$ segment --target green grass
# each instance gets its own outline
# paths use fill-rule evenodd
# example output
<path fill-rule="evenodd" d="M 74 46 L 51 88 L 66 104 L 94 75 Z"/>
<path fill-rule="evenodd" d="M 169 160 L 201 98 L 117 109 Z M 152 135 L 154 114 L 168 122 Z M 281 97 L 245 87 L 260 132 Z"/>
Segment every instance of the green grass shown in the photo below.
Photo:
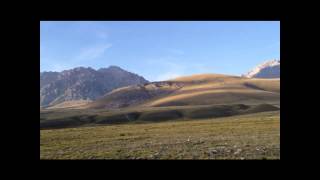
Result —
<path fill-rule="evenodd" d="M 221 118 L 183 121 L 170 121 L 154 123 L 110 125 L 106 126 L 86 127 L 45 130 L 40 130 L 41 135 L 40 140 L 40 158 L 43 159 L 280 159 L 280 111 L 272 111 L 245 115 L 241 115 Z"/>

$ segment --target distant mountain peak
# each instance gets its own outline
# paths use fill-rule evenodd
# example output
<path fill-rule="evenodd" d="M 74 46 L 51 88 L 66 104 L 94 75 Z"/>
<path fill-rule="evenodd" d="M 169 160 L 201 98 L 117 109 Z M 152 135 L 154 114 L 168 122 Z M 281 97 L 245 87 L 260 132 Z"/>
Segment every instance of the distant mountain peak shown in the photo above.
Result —
<path fill-rule="evenodd" d="M 116 66 L 112 65 L 107 68 L 109 69 L 122 69 L 118 66 Z"/>
<path fill-rule="evenodd" d="M 131 85 L 137 85 L 149 82 L 142 77 L 133 73 L 124 70 L 117 66 L 111 66 L 107 68 L 103 68 L 96 70 L 90 67 L 78 67 L 60 72 L 46 72 L 40 73 L 40 106 L 55 105 L 66 101 L 85 100 L 94 100 L 100 97 L 106 93 L 112 91 L 113 89 Z"/>
<path fill-rule="evenodd" d="M 78 71 L 85 70 L 95 70 L 93 68 L 89 67 L 85 67 L 79 66 L 81 67 L 76 67 L 70 70 Z"/>
<path fill-rule="evenodd" d="M 97 71 L 111 71 L 109 70 L 114 71 L 127 71 L 123 69 L 118 66 L 110 65 L 112 66 L 110 66 L 106 68 L 105 67 L 103 68 L 98 69 Z"/>
<path fill-rule="evenodd" d="M 276 59 L 274 59 L 265 62 L 257 66 L 247 73 L 248 74 L 243 75 L 244 77 L 251 78 L 280 78 L 280 60 Z"/>

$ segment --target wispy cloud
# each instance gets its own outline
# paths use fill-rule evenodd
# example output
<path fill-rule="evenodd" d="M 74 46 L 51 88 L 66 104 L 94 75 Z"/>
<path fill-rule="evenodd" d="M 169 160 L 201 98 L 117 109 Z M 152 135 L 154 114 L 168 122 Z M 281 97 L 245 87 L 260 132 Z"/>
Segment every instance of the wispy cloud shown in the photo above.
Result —
<path fill-rule="evenodd" d="M 147 66 L 151 67 L 149 68 L 154 68 L 156 67 L 155 71 L 157 71 L 156 75 L 154 77 L 150 78 L 150 80 L 155 81 L 161 81 L 171 79 L 182 75 L 184 71 L 182 66 L 177 63 L 177 58 L 169 56 L 165 56 L 167 57 L 152 58 L 148 59 L 145 61 Z"/>
<path fill-rule="evenodd" d="M 46 69 L 50 69 L 52 71 L 60 71 L 73 68 L 79 66 L 85 66 L 86 62 L 91 61 L 93 61 L 98 58 L 103 56 L 106 51 L 113 46 L 109 42 L 108 44 L 104 44 L 94 45 L 89 47 L 83 48 L 78 51 L 75 52 L 75 55 L 68 56 L 56 58 L 52 57 L 49 58 L 43 54 L 41 55 L 40 60 L 40 70 Z"/>
<path fill-rule="evenodd" d="M 148 65 L 153 67 L 157 67 L 157 71 L 159 71 L 158 75 L 157 75 L 151 80 L 158 81 L 162 81 L 172 79 L 177 77 L 200 73 L 207 73 L 214 72 L 213 68 L 209 66 L 202 63 L 196 62 L 188 62 L 176 57 L 166 56 L 168 57 L 165 57 L 150 59 L 146 61 Z"/>
<path fill-rule="evenodd" d="M 110 29 L 103 24 L 105 23 L 100 23 L 88 21 L 82 21 L 78 22 L 79 21 L 75 22 L 68 23 L 69 27 L 69 29 L 76 32 L 77 34 L 85 36 L 90 36 L 95 39 L 101 39 L 103 40 L 108 38 L 109 37 Z"/>
<path fill-rule="evenodd" d="M 74 59 L 77 61 L 90 60 L 95 59 L 102 56 L 105 52 L 108 49 L 112 47 L 112 44 L 102 44 L 104 45 L 100 45 L 91 47 L 84 48 L 80 51 L 79 55 Z"/>
<path fill-rule="evenodd" d="M 45 70 L 43 68 L 49 69 L 49 71 L 53 71 L 60 72 L 67 69 L 70 69 L 72 66 L 69 61 L 64 61 L 66 62 L 62 63 L 59 61 L 53 59 L 47 58 L 40 58 L 40 71 L 41 71 Z M 45 67 L 44 65 L 45 62 Z"/>
<path fill-rule="evenodd" d="M 161 74 L 158 76 L 157 77 L 155 80 L 156 81 L 160 81 L 172 79 L 182 76 L 184 75 L 182 74 L 181 74 L 173 72 L 167 72 L 163 74 Z"/>

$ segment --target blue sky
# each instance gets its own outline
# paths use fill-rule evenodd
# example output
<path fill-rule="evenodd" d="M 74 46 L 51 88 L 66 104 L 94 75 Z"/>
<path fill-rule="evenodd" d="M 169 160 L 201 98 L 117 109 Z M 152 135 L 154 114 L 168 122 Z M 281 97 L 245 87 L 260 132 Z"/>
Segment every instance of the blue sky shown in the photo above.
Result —
<path fill-rule="evenodd" d="M 81 66 L 97 69 L 114 65 L 143 76 L 148 80 L 153 81 L 164 80 L 180 76 L 204 73 L 215 73 L 235 75 L 240 75 L 245 73 L 257 65 L 267 60 L 274 59 L 280 59 L 280 21 L 174 21 L 65 21 L 61 22 L 57 21 L 41 21 L 40 26 L 40 71 L 60 71 Z"/>

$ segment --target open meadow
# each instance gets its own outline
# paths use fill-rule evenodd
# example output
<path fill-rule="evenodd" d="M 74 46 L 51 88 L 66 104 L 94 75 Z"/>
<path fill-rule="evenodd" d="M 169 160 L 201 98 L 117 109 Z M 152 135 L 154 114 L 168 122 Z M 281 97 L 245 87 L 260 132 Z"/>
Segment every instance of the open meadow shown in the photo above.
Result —
<path fill-rule="evenodd" d="M 40 130 L 40 158 L 43 159 L 280 159 L 280 111 L 272 111 L 218 118 L 198 119 L 183 121 L 176 120 L 154 123 L 116 124 L 100 126 L 57 129 L 44 130 Z"/>

